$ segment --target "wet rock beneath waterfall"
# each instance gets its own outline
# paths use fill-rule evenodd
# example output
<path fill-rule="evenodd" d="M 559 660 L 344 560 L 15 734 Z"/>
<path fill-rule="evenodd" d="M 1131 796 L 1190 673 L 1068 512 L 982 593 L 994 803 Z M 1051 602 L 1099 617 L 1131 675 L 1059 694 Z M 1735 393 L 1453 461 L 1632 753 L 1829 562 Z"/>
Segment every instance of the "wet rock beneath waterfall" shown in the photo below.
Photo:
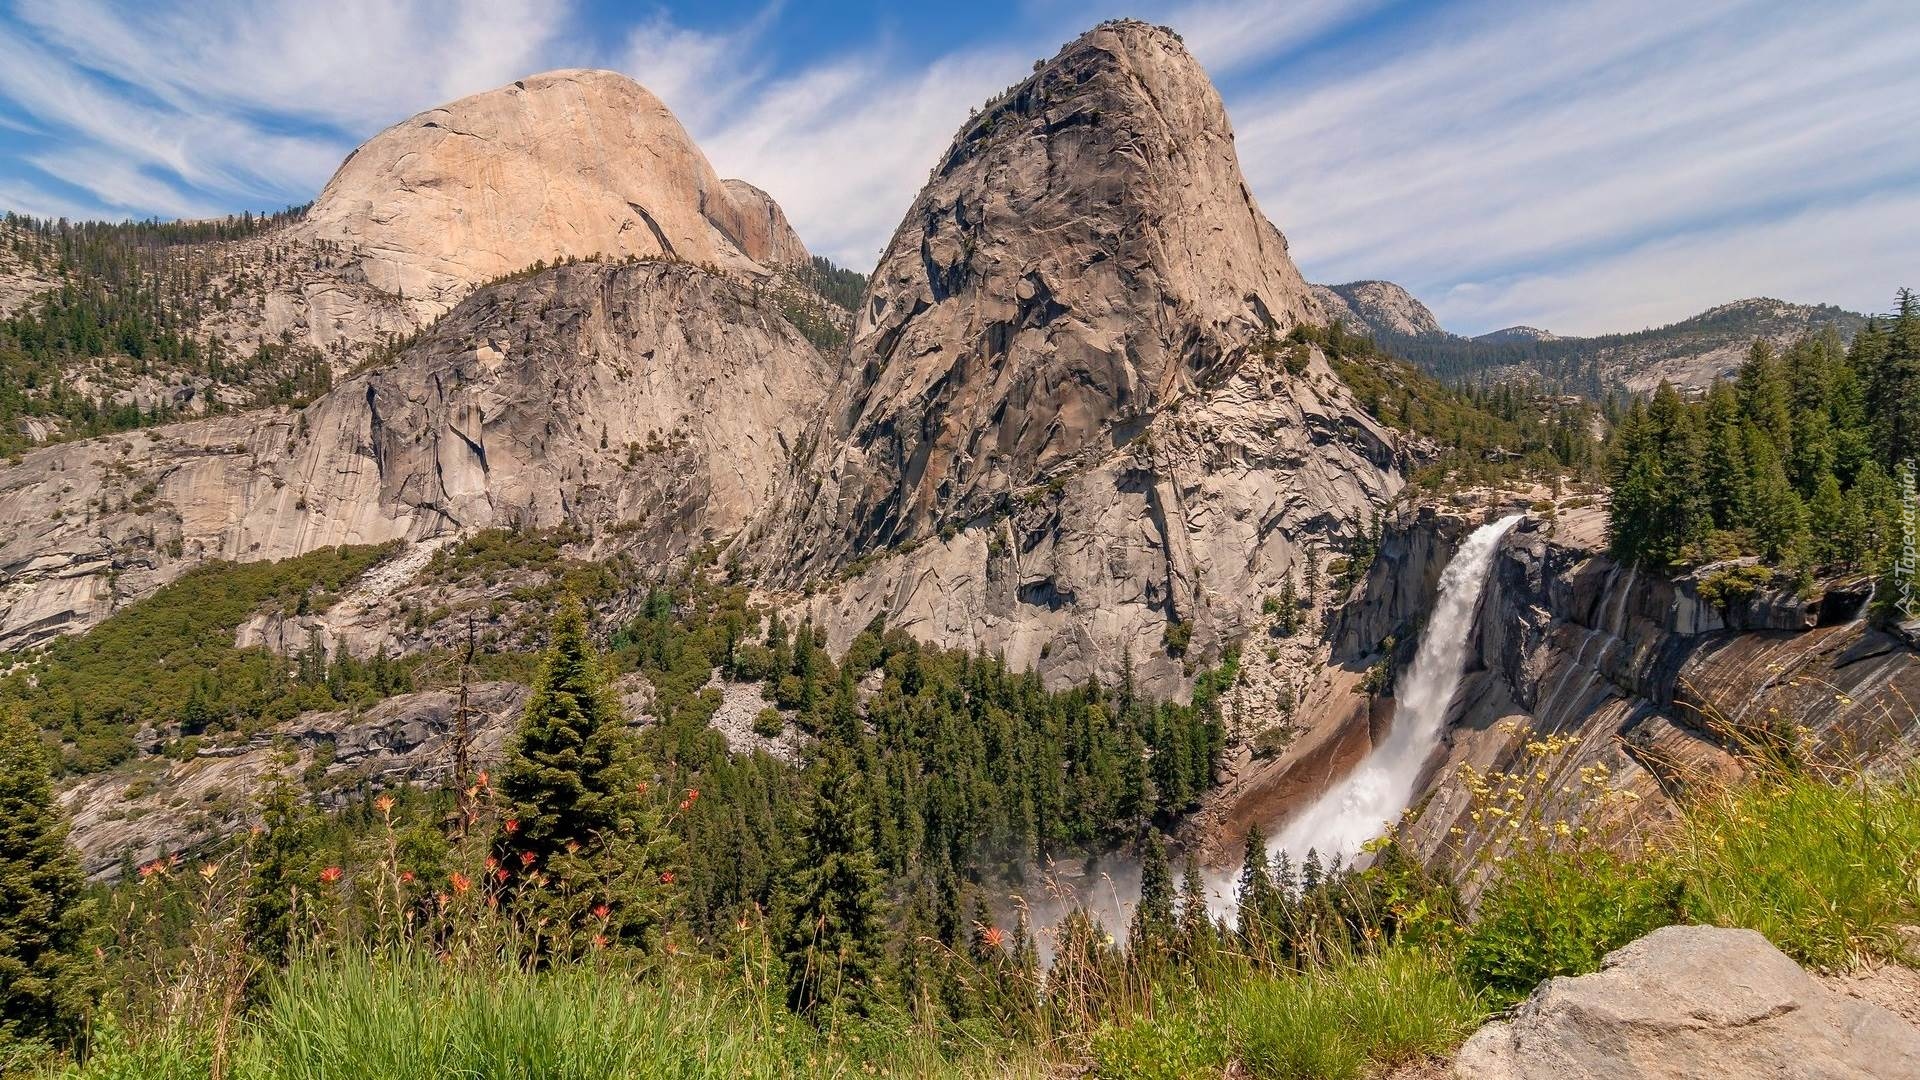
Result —
<path fill-rule="evenodd" d="M 1885 1008 L 1829 990 L 1754 931 L 1678 925 L 1658 930 L 1609 955 L 1598 974 L 1545 981 L 1510 1020 L 1487 1024 L 1465 1044 L 1454 1064 L 1460 1080 L 1599 1080 L 1685 1078 L 1840 1080 L 1920 1077 L 1920 1030 Z"/>

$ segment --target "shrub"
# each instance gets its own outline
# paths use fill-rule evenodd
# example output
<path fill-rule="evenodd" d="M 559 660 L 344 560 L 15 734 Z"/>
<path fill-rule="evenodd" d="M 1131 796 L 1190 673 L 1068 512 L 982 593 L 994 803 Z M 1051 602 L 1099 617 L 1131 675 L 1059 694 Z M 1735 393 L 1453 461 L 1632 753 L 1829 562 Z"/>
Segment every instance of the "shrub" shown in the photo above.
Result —
<path fill-rule="evenodd" d="M 1595 971 L 1605 954 L 1652 930 L 1681 920 L 1680 885 L 1661 865 L 1648 861 L 1630 861 L 1598 848 L 1556 852 L 1532 851 L 1509 860 L 1504 872 L 1490 888 L 1463 945 L 1459 968 L 1468 979 L 1506 1001 L 1519 1000 L 1546 977 Z"/>
<path fill-rule="evenodd" d="M 1223 1032 L 1192 1010 L 1177 1009 L 1127 1025 L 1107 1025 L 1095 1032 L 1092 1040 L 1093 1074 L 1106 1080 L 1194 1080 L 1219 1076 L 1228 1056 Z"/>
<path fill-rule="evenodd" d="M 761 709 L 753 721 L 753 730 L 756 734 L 769 739 L 778 737 L 784 729 L 784 722 L 781 713 L 776 709 L 770 707 Z"/>

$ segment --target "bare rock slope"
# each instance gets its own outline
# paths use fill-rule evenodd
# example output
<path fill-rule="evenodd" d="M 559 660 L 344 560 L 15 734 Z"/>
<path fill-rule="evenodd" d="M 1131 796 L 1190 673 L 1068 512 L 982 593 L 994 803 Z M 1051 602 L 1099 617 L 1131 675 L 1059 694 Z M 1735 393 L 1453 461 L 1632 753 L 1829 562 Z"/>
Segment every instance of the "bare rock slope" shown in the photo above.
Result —
<path fill-rule="evenodd" d="M 960 131 L 902 222 L 871 281 L 850 343 L 849 406 L 829 422 L 793 513 L 768 527 L 787 538 L 766 548 L 801 577 L 846 567 L 853 578 L 808 605 L 838 645 L 878 614 L 936 643 L 993 649 L 1057 682 L 1117 674 L 1130 662 L 1162 691 L 1178 688 L 1191 658 L 1209 656 L 1257 610 L 1263 592 L 1299 569 L 1308 540 L 1336 546 L 1401 484 L 1395 440 L 1363 414 L 1317 352 L 1279 340 L 1297 323 L 1322 318 L 1279 233 L 1258 210 L 1241 175 L 1225 110 L 1205 74 L 1171 31 L 1120 21 L 1091 30 L 985 108 Z"/>
<path fill-rule="evenodd" d="M 381 291 L 404 296 L 424 319 L 445 311 L 475 286 L 540 262 L 566 258 L 664 257 L 751 273 L 769 264 L 805 262 L 805 249 L 769 198 L 749 185 L 724 183 L 661 100 L 627 77 L 607 71 L 563 70 L 537 75 L 424 112 L 386 130 L 349 155 L 298 226 L 302 236 L 339 245 L 355 255 L 366 280 Z"/>
<path fill-rule="evenodd" d="M 1352 329 L 1377 335 L 1409 337 L 1445 333 L 1431 310 L 1398 284 L 1378 280 L 1362 280 L 1334 286 L 1312 285 L 1313 294 L 1328 318 L 1340 318 Z"/>
<path fill-rule="evenodd" d="M 651 557 L 670 557 L 736 531 L 762 509 L 829 386 L 828 363 L 757 289 L 691 265 L 648 263 L 566 265 L 474 294 L 393 363 L 348 379 L 307 408 L 229 416 L 37 450 L 0 474 L 0 650 L 85 627 L 204 559 L 280 559 L 330 545 L 426 539 L 494 525 L 580 526 Z"/>

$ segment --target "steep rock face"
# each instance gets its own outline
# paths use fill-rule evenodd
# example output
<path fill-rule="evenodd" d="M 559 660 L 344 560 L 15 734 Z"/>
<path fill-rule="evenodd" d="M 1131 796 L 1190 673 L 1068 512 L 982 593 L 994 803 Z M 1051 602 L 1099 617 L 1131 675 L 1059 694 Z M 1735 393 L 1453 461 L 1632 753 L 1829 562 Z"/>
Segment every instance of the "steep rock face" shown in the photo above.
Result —
<path fill-rule="evenodd" d="M 425 539 L 488 526 L 572 524 L 603 532 L 602 544 L 667 559 L 739 529 L 763 507 L 830 386 L 828 362 L 751 288 L 689 265 L 643 263 L 562 266 L 478 292 L 390 365 L 350 378 L 304 410 L 229 416 L 37 450 L 0 475 L 0 649 L 88 626 L 204 558 L 275 559 L 338 544 Z"/>
<path fill-rule="evenodd" d="M 1251 622 L 1265 592 L 1299 570 L 1308 541 L 1335 550 L 1400 487 L 1403 453 L 1394 437 L 1366 416 L 1317 352 L 1276 339 L 1319 313 L 1278 232 L 1259 212 L 1241 175 L 1220 97 L 1174 35 L 1137 22 L 1096 27 L 987 107 L 960 132 L 895 234 L 859 311 L 850 348 L 852 404 L 828 424 L 783 538 L 763 547 L 798 577 L 847 566 L 853 577 L 802 605 L 840 646 L 876 615 L 938 644 L 996 649 L 1055 683 L 1118 676 L 1127 665 L 1155 692 L 1177 692 L 1193 668 Z"/>
<path fill-rule="evenodd" d="M 1276 229 L 1261 215 L 1239 171 L 1231 130 L 1218 95 L 1175 36 L 1142 24 L 1123 21 L 1091 30 L 976 116 L 955 138 L 883 254 L 856 322 L 850 351 L 855 384 L 831 464 L 828 511 L 838 527 L 818 533 L 829 558 L 935 532 L 944 521 L 970 519 L 1013 491 L 1086 455 L 1102 456 L 1138 433 L 1154 411 L 1220 373 L 1251 338 L 1313 317 L 1315 306 Z"/>
<path fill-rule="evenodd" d="M 1888 1009 L 1829 990 L 1753 930 L 1673 925 L 1654 932 L 1608 955 L 1597 974 L 1545 981 L 1511 1018 L 1486 1025 L 1466 1042 L 1455 1061 L 1454 1075 L 1464 1080 L 1608 1080 L 1628 1076 L 1659 1080 L 1712 1076 L 1729 1080 L 1858 1080 L 1920 1076 L 1920 1031 Z"/>
<path fill-rule="evenodd" d="M 1803 599 L 1786 583 L 1724 609 L 1702 600 L 1695 577 L 1676 580 L 1616 565 L 1605 553 L 1605 505 L 1579 495 L 1562 503 L 1550 518 L 1531 516 L 1508 534 L 1496 555 L 1466 670 L 1416 806 L 1421 810 L 1398 834 L 1405 848 L 1432 864 L 1463 871 L 1512 842 L 1494 818 L 1473 822 L 1471 793 L 1459 769 L 1545 771 L 1549 819 L 1584 820 L 1625 834 L 1675 812 L 1674 798 L 1693 784 L 1718 782 L 1742 772 L 1738 747 L 1779 736 L 1777 717 L 1792 717 L 1803 749 L 1821 759 L 1861 765 L 1896 760 L 1920 744 L 1920 720 L 1904 702 L 1920 700 L 1920 653 L 1859 618 L 1865 594 L 1850 582 L 1825 582 L 1824 592 Z M 1391 637 L 1396 664 L 1409 662 L 1441 571 L 1465 535 L 1481 523 L 1531 503 L 1537 491 L 1514 502 L 1511 495 L 1477 506 L 1422 504 L 1404 508 L 1389 521 L 1379 559 L 1335 622 L 1332 661 L 1348 669 L 1374 664 Z M 1605 787 L 1621 795 L 1594 802 L 1579 778 L 1604 765 Z M 1364 721 L 1333 710 L 1309 725 L 1349 728 Z M 1529 756 L 1528 743 L 1546 740 L 1557 747 L 1544 757 Z M 1460 881 L 1470 900 L 1484 881 L 1476 874 Z"/>
<path fill-rule="evenodd" d="M 751 273 L 764 264 L 805 261 L 804 248 L 764 193 L 723 183 L 664 103 L 633 81 L 611 71 L 563 70 L 537 75 L 427 111 L 387 129 L 347 157 L 298 228 L 306 239 L 336 243 L 355 255 L 367 282 L 383 292 L 403 295 L 424 318 L 446 310 L 474 286 L 544 261 L 566 258 L 664 257 Z"/>
<path fill-rule="evenodd" d="M 1312 285 L 1313 294 L 1328 318 L 1341 318 L 1351 328 L 1370 332 L 1376 335 L 1409 337 L 1444 333 L 1437 319 L 1426 306 L 1397 284 L 1378 280 L 1364 280 L 1335 286 Z"/>

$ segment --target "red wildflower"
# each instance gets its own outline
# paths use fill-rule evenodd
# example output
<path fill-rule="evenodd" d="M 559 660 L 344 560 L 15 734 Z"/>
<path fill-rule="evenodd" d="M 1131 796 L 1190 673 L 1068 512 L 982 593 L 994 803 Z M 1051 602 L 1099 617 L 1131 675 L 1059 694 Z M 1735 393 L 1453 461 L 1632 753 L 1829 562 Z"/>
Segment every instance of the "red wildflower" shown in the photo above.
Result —
<path fill-rule="evenodd" d="M 517 818 L 508 818 L 504 823 L 504 831 L 510 835 L 516 833 L 519 828 L 519 822 Z"/>
<path fill-rule="evenodd" d="M 450 883 L 456 895 L 466 893 L 471 886 L 471 880 L 457 870 L 450 875 Z"/>
<path fill-rule="evenodd" d="M 342 876 L 342 870 L 337 866 L 330 866 L 323 869 L 319 875 L 319 880 L 324 884 L 332 884 L 338 882 Z"/>
<path fill-rule="evenodd" d="M 1003 931 L 997 927 L 989 927 L 984 930 L 982 937 L 985 944 L 992 949 L 1000 949 L 1004 940 Z"/>
<path fill-rule="evenodd" d="M 661 873 L 660 878 L 661 883 L 670 885 L 675 881 L 675 875 L 670 871 Z"/>
<path fill-rule="evenodd" d="M 400 879 L 403 883 L 411 884 L 415 879 L 415 874 L 409 870 L 401 872 Z"/>
<path fill-rule="evenodd" d="M 485 861 L 485 868 L 490 872 L 498 866 L 498 862 L 496 858 L 492 856 L 488 856 Z"/>
<path fill-rule="evenodd" d="M 532 851 L 525 851 L 520 854 L 519 859 L 523 866 L 530 866 L 534 863 L 536 856 Z"/>
<path fill-rule="evenodd" d="M 637 785 L 637 790 L 639 794 L 644 795 L 648 793 L 650 787 L 649 782 L 645 780 L 640 780 Z"/>
<path fill-rule="evenodd" d="M 496 880 L 503 883 L 509 879 L 509 871 L 504 867 L 502 867 L 495 872 Z"/>
<path fill-rule="evenodd" d="M 607 904 L 602 903 L 592 908 L 592 913 L 595 918 L 601 920 L 607 919 L 610 913 L 610 909 Z"/>
<path fill-rule="evenodd" d="M 592 938 L 592 946 L 596 949 L 604 949 L 608 943 L 608 940 L 604 934 L 595 934 Z"/>

